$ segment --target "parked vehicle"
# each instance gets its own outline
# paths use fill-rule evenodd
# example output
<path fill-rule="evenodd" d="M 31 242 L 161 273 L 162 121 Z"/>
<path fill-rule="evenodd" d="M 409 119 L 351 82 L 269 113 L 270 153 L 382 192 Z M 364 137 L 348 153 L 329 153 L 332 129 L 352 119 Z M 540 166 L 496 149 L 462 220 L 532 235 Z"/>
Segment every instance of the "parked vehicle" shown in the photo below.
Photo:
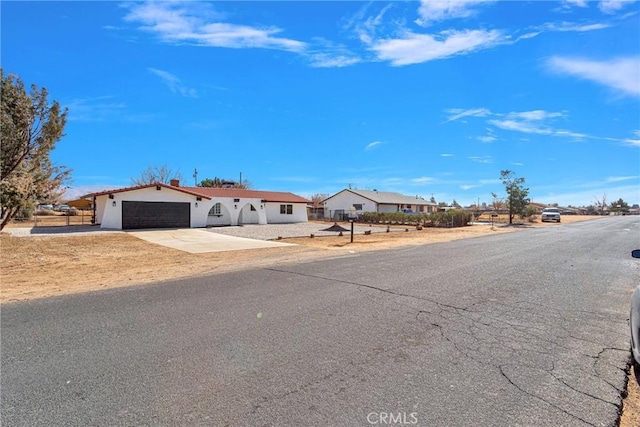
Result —
<path fill-rule="evenodd" d="M 53 205 L 49 204 L 43 204 L 45 205 L 40 205 L 39 204 L 38 209 L 45 210 L 54 210 Z"/>
<path fill-rule="evenodd" d="M 542 210 L 541 217 L 541 221 L 543 222 L 550 221 L 554 221 L 560 223 L 561 221 L 561 216 L 560 212 L 558 208 L 546 208 Z"/>
<path fill-rule="evenodd" d="M 65 212 L 70 210 L 70 207 L 68 205 L 64 204 L 56 207 L 56 210 L 60 212 Z"/>
<path fill-rule="evenodd" d="M 630 327 L 631 339 L 631 343 L 633 358 L 636 364 L 640 365 L 640 285 L 638 285 L 634 291 L 631 298 L 629 323 Z M 631 255 L 635 258 L 640 258 L 640 250 L 633 250 Z"/>

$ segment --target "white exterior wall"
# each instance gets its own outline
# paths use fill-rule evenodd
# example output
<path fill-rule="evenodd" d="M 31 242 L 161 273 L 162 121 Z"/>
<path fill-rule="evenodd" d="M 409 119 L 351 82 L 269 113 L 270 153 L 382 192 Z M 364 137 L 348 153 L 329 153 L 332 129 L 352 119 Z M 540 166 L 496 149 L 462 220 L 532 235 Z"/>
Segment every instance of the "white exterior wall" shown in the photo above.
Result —
<path fill-rule="evenodd" d="M 267 223 L 293 223 L 306 222 L 308 221 L 307 212 L 307 205 L 303 203 L 270 202 L 265 203 Z M 280 204 L 288 205 L 292 205 L 292 214 L 280 214 Z"/>
<path fill-rule="evenodd" d="M 158 191 L 155 186 L 141 189 L 112 193 L 114 198 L 109 199 L 107 194 L 96 197 L 96 222 L 101 228 L 122 229 L 122 201 L 152 202 L 187 202 L 191 204 L 190 211 L 190 223 L 192 228 L 221 225 L 238 225 L 239 221 L 246 224 L 286 223 L 308 222 L 306 204 L 302 203 L 286 203 L 274 202 L 264 203 L 259 199 L 240 199 L 238 203 L 232 198 L 218 198 L 197 200 L 197 196 L 163 187 Z M 293 215 L 280 214 L 280 204 L 293 204 Z M 221 216 L 208 216 L 209 211 L 217 203 L 221 203 Z M 256 211 L 251 211 L 251 205 L 255 207 Z"/>
<path fill-rule="evenodd" d="M 339 210 L 343 210 L 348 214 L 351 207 L 355 204 L 362 204 L 362 210 L 355 211 L 358 215 L 363 212 L 377 212 L 376 203 L 361 196 L 348 191 L 343 191 L 326 201 L 324 205 L 325 209 L 325 216 L 329 215 L 333 216 L 335 211 Z"/>
<path fill-rule="evenodd" d="M 382 204 L 384 205 L 379 205 L 378 210 L 378 212 L 383 213 L 394 213 L 398 212 L 398 205 L 394 204 Z"/>
<path fill-rule="evenodd" d="M 106 204 L 109 200 L 107 196 L 103 196 L 105 197 L 96 197 L 95 202 L 95 225 L 100 225 L 106 209 Z M 101 226 L 101 228 L 107 228 L 102 226 Z"/>
<path fill-rule="evenodd" d="M 242 208 L 239 215 L 238 222 L 240 224 L 260 224 L 260 210 L 264 211 L 264 207 L 260 201 L 250 203 L 252 202 L 247 202 Z M 266 221 L 266 213 L 263 212 L 263 213 Z M 255 210 L 251 210 L 252 205 Z"/>
<path fill-rule="evenodd" d="M 200 201 L 196 201 L 196 196 L 162 187 L 157 191 L 156 186 L 123 192 L 113 192 L 113 199 L 109 199 L 107 194 L 96 197 L 96 221 L 101 228 L 122 229 L 122 202 L 127 201 L 150 202 L 187 202 L 191 204 L 190 213 L 190 219 L 191 227 L 204 227 L 206 224 L 206 218 L 209 209 L 205 206 L 209 200 L 204 199 Z M 198 207 L 194 206 L 197 202 Z"/>
<path fill-rule="evenodd" d="M 268 220 L 264 205 L 260 199 L 246 198 L 242 198 L 237 202 L 232 198 L 215 198 L 207 202 L 207 212 L 206 225 L 211 226 L 233 225 L 234 226 L 241 224 L 267 224 Z M 221 216 L 208 216 L 208 211 L 217 203 L 221 203 Z M 255 207 L 256 211 L 251 211 L 251 204 Z"/>
<path fill-rule="evenodd" d="M 206 204 L 207 217 L 206 220 L 206 226 L 220 226 L 231 225 L 233 221 L 232 215 L 228 203 L 229 199 L 215 199 L 210 201 L 208 200 Z M 209 216 L 209 212 L 216 203 L 221 203 L 220 216 Z M 233 209 L 232 206 L 231 204 L 231 209 Z"/>

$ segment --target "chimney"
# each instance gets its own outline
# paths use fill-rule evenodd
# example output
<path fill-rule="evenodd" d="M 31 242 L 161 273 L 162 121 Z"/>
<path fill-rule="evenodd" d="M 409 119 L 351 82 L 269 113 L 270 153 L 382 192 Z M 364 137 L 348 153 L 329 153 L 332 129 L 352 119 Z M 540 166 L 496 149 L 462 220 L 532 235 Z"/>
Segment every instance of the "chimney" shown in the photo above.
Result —
<path fill-rule="evenodd" d="M 174 187 L 179 187 L 179 180 L 177 179 L 171 179 L 170 181 L 170 185 Z"/>

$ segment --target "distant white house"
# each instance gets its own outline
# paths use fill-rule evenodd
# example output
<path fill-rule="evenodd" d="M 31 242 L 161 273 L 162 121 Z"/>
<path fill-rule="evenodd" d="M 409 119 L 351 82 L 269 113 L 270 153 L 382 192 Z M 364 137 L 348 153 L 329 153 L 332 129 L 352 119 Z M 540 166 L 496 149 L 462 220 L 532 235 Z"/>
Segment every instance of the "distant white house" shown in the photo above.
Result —
<path fill-rule="evenodd" d="M 323 201 L 325 216 L 327 218 L 339 219 L 353 211 L 357 214 L 365 212 L 392 213 L 400 211 L 409 211 L 415 213 L 429 213 L 437 211 L 438 205 L 430 202 L 418 196 L 408 196 L 393 192 L 380 192 L 376 190 L 363 190 L 345 189 L 331 196 Z"/>
<path fill-rule="evenodd" d="M 93 199 L 95 224 L 99 224 L 101 228 L 120 229 L 165 228 L 178 228 L 252 224 L 287 223 L 307 222 L 307 200 L 292 193 L 248 190 L 229 188 L 181 187 L 176 179 L 170 185 L 159 183 L 117 189 L 89 194 L 82 197 Z"/>

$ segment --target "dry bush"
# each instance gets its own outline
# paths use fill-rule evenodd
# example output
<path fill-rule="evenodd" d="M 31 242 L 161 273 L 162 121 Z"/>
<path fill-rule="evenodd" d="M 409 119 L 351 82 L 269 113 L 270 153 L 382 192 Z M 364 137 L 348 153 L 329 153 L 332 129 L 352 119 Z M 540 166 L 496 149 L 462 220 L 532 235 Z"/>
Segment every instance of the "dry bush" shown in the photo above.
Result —
<path fill-rule="evenodd" d="M 35 211 L 34 215 L 39 216 L 54 216 L 57 214 L 53 211 L 48 209 L 39 209 Z"/>

